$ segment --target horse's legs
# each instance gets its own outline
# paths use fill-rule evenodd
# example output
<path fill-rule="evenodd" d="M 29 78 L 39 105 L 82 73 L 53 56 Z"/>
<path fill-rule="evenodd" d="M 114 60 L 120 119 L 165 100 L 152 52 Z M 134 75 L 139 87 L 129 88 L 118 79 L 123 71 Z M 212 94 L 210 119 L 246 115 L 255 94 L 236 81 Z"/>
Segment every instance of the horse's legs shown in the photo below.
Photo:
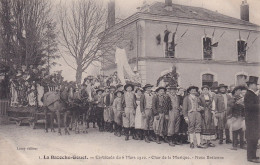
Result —
<path fill-rule="evenodd" d="M 79 127 L 80 117 L 80 111 L 79 110 L 75 110 L 77 111 L 73 114 L 75 114 L 75 132 L 76 134 L 80 133 Z"/>
<path fill-rule="evenodd" d="M 48 111 L 47 113 L 48 110 L 46 109 L 48 108 L 44 109 L 45 123 L 45 132 L 48 133 L 48 113 L 47 115 Z"/>
<path fill-rule="evenodd" d="M 51 122 L 50 120 L 51 128 L 51 132 L 55 132 L 54 127 L 54 112 L 51 112 L 50 114 L 50 118 Z"/>
<path fill-rule="evenodd" d="M 61 126 L 60 128 L 61 120 L 61 115 L 59 111 L 56 111 L 57 118 L 58 126 L 58 134 L 62 135 L 61 134 Z"/>
<path fill-rule="evenodd" d="M 72 130 L 73 128 L 73 124 L 75 120 L 75 113 L 73 111 L 70 118 L 71 120 L 70 121 L 69 130 Z"/>

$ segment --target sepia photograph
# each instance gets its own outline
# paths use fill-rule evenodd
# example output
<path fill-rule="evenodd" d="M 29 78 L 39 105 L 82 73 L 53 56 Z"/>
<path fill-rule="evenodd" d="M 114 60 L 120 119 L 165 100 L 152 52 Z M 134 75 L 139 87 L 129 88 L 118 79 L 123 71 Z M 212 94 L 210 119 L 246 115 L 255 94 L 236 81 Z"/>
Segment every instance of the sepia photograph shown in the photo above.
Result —
<path fill-rule="evenodd" d="M 260 11 L 260 0 L 0 0 L 0 165 L 7 165 L 175 165 L 247 165 L 260 164 Z"/>

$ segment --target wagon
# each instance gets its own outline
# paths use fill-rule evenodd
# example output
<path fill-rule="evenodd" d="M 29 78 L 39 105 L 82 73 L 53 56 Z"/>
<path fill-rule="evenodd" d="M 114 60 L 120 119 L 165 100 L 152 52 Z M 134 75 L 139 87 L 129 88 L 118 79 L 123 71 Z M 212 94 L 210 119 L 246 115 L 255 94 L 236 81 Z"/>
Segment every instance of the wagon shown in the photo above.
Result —
<path fill-rule="evenodd" d="M 9 109 L 7 111 L 9 118 L 10 121 L 15 121 L 16 123 L 16 125 L 21 126 L 23 124 L 29 124 L 31 127 L 32 123 L 32 122 L 34 118 L 34 114 L 36 111 L 36 107 L 33 107 L 30 106 L 26 107 L 9 107 Z"/>

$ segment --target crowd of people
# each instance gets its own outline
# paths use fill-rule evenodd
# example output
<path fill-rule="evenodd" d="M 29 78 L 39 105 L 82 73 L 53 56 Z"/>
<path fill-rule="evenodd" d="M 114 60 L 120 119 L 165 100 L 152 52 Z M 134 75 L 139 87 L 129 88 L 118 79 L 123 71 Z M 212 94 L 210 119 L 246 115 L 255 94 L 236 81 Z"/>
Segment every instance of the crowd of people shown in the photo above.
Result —
<path fill-rule="evenodd" d="M 128 82 L 124 85 L 120 84 L 120 80 L 117 77 L 116 72 L 112 75 L 107 77 L 101 76 L 96 77 L 92 76 L 85 78 L 83 84 L 79 85 L 74 82 L 65 82 L 60 74 L 49 76 L 44 69 L 31 67 L 28 69 L 22 66 L 21 70 L 17 70 L 14 65 L 14 69 L 10 71 L 12 96 L 11 106 L 43 106 L 42 99 L 45 91 L 51 91 L 50 86 L 60 86 L 56 92 L 60 92 L 67 88 L 69 95 L 70 102 L 76 103 L 80 108 L 84 101 L 91 103 L 87 108 L 89 112 L 88 121 L 93 123 L 93 128 L 97 122 L 99 132 L 110 132 L 119 137 L 124 136 L 126 141 L 131 139 L 138 140 L 143 140 L 147 143 L 154 142 L 158 144 L 164 142 L 172 146 L 184 144 L 189 144 L 191 148 L 202 148 L 215 147 L 212 141 L 218 139 L 219 145 L 232 143 L 232 150 L 245 149 L 247 143 L 248 157 L 249 161 L 258 162 L 256 152 L 259 135 L 259 95 L 257 87 L 258 78 L 250 76 L 247 84 L 229 88 L 227 85 L 221 84 L 214 88 L 205 85 L 200 89 L 194 85 L 184 89 L 175 84 L 169 84 L 165 86 L 154 87 L 152 84 L 141 85 Z"/>
<path fill-rule="evenodd" d="M 130 83 L 105 86 L 101 86 L 95 90 L 91 86 L 92 78 L 87 78 L 83 84 L 86 88 L 79 89 L 84 93 L 85 89 L 93 102 L 93 106 L 92 110 L 94 111 L 93 122 L 97 122 L 100 132 L 114 132 L 114 135 L 119 137 L 124 136 L 126 141 L 131 139 L 138 140 L 143 140 L 148 143 L 153 142 L 160 144 L 164 142 L 172 146 L 184 144 L 190 144 L 190 148 L 202 148 L 215 147 L 212 141 L 218 140 L 218 144 L 232 144 L 231 150 L 245 149 L 247 143 L 248 157 L 248 161 L 259 162 L 256 156 L 257 147 L 259 135 L 259 95 L 257 85 L 258 78 L 250 76 L 247 84 L 233 87 L 230 89 L 227 85 L 221 84 L 214 88 L 205 85 L 200 89 L 195 86 L 190 86 L 186 90 L 174 84 L 169 84 L 164 87 L 163 86 L 155 87 L 151 84 L 147 84 L 143 87 Z M 248 96 L 253 92 L 254 96 Z"/>

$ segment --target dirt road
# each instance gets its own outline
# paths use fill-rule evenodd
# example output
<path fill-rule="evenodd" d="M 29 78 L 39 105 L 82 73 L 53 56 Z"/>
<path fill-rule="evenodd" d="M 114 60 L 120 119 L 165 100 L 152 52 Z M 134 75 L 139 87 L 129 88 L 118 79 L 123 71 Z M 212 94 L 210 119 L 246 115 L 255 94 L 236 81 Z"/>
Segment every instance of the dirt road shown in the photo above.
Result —
<path fill-rule="evenodd" d="M 38 165 L 45 165 L 50 164 L 54 165 L 77 164 L 91 165 L 98 164 L 96 165 L 110 164 L 114 165 L 129 164 L 145 164 L 149 165 L 153 164 L 162 165 L 171 164 L 198 165 L 232 165 L 230 164 L 242 165 L 251 164 L 246 161 L 246 150 L 239 150 L 235 151 L 228 149 L 232 146 L 224 144 L 220 146 L 215 142 L 217 146 L 215 148 L 201 149 L 190 149 L 188 144 L 186 145 L 171 147 L 167 144 L 160 144 L 152 143 L 148 144 L 143 141 L 136 141 L 134 140 L 124 141 L 124 137 L 116 137 L 110 133 L 100 133 L 96 129 L 90 128 L 88 134 L 76 134 L 72 131 L 70 135 L 64 135 L 60 136 L 56 133 L 45 133 L 42 128 L 33 130 L 27 126 L 5 125 L 0 125 L 0 165 L 25 165 L 29 164 Z"/>

